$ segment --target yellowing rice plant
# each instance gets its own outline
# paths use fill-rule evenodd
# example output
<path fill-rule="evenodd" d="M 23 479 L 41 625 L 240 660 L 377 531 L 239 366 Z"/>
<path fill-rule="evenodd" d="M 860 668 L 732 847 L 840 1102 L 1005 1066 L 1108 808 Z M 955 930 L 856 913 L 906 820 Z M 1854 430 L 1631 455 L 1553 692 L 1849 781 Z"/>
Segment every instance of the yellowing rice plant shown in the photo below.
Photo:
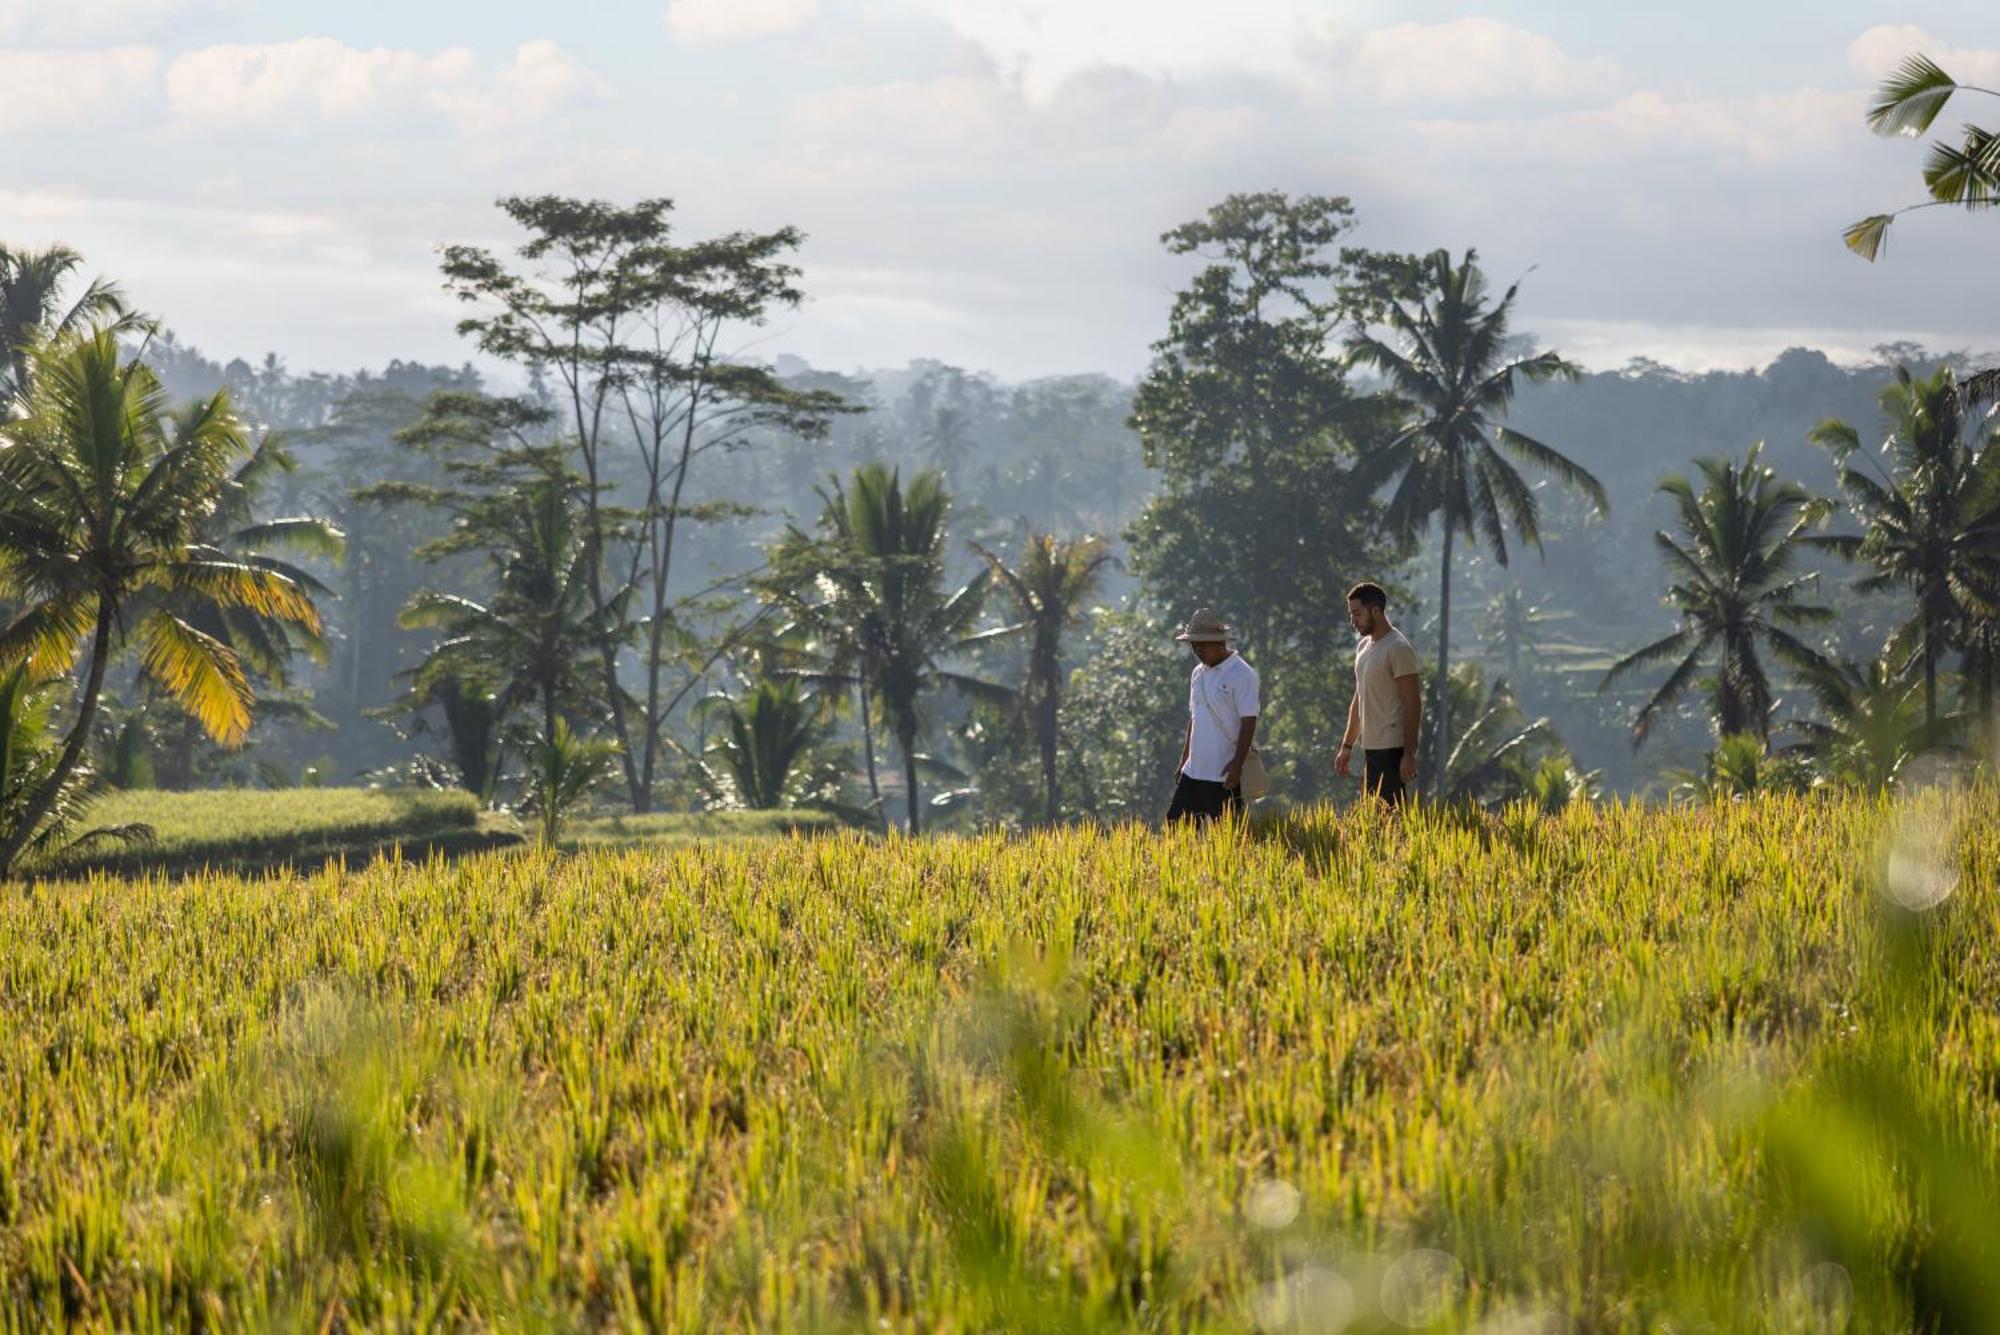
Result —
<path fill-rule="evenodd" d="M 529 851 L 272 877 L 43 883 L 0 895 L 0 1323 L 15 1329 L 614 1327 L 683 1330 L 1992 1330 L 2000 1153 L 2000 806 L 1988 789 L 1912 800 L 1781 799 L 1697 809 L 1577 808 L 1562 816 L 1304 812 L 1248 834 L 1075 830 L 1024 837 L 875 842 L 849 835 L 562 855 Z"/>

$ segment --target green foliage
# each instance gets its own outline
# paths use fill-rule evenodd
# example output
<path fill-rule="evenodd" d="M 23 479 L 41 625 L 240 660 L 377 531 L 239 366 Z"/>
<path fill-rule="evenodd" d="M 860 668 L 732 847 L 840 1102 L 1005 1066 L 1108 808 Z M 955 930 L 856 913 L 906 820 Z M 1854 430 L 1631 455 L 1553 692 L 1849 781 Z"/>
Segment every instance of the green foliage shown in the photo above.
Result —
<path fill-rule="evenodd" d="M 1173 628 L 1144 614 L 1100 609 L 1093 613 L 1090 628 L 1094 651 L 1072 674 L 1064 696 L 1061 734 L 1066 744 L 1064 791 L 1075 813 L 1105 823 L 1157 820 L 1167 809 L 1188 718 L 1187 711 L 1189 660 L 1185 650 L 1173 641 Z"/>
<path fill-rule="evenodd" d="M 856 469 L 848 485 L 832 478 L 815 535 L 794 528 L 773 548 L 765 593 L 823 642 L 834 646 L 837 661 L 850 667 L 864 694 L 864 711 L 878 707 L 902 754 L 909 830 L 920 832 L 919 746 L 926 730 L 924 696 L 941 687 L 994 702 L 1012 698 L 1004 689 L 946 665 L 950 656 L 972 648 L 990 572 L 983 570 L 955 590 L 947 587 L 945 575 L 946 517 L 952 503 L 938 472 L 919 472 L 905 488 L 899 471 L 877 463 Z"/>
<path fill-rule="evenodd" d="M 1448 251 L 1439 250 L 1409 264 L 1406 285 L 1384 309 L 1383 318 L 1396 346 L 1362 329 L 1347 344 L 1354 361 L 1382 372 L 1405 420 L 1393 438 L 1366 453 L 1359 471 L 1362 490 L 1370 492 L 1393 477 L 1396 481 L 1384 517 L 1389 529 L 1407 542 L 1416 540 L 1436 519 L 1441 530 L 1438 668 L 1431 713 L 1435 773 L 1447 771 L 1451 747 L 1450 620 L 1454 536 L 1482 542 L 1503 567 L 1508 563 L 1507 527 L 1538 552 L 1542 551 L 1541 503 L 1514 463 L 1527 463 L 1590 501 L 1600 517 L 1609 512 L 1609 500 L 1599 479 L 1559 451 L 1502 423 L 1520 384 L 1577 379 L 1579 370 L 1552 351 L 1519 358 L 1510 355 L 1508 334 L 1518 283 L 1490 305 L 1484 276 L 1471 249 L 1455 267 Z"/>
<path fill-rule="evenodd" d="M 1952 717 L 1926 718 L 1923 680 L 1881 659 L 1863 665 L 1823 663 L 1803 672 L 1804 680 L 1819 707 L 1821 718 L 1796 721 L 1791 726 L 1802 738 L 1795 749 L 1810 759 L 1817 774 L 1829 782 L 1877 790 L 1895 787 L 1917 759 L 1953 750 L 1960 720 Z"/>
<path fill-rule="evenodd" d="M 1890 227 L 1899 216 L 1912 210 L 1943 205 L 1975 210 L 2000 205 L 2000 134 L 1966 123 L 1960 143 L 1932 142 L 1922 174 L 1929 198 L 1926 202 L 1862 219 L 1846 228 L 1843 239 L 1850 250 L 1871 261 L 1879 257 Z M 1881 84 L 1867 113 L 1867 123 L 1877 134 L 1918 137 L 1927 132 L 1952 98 L 1959 92 L 1997 96 L 1996 91 L 1960 84 L 1930 57 L 1918 52 L 1906 58 Z"/>
<path fill-rule="evenodd" d="M 34 355 L 25 415 L 0 426 L 0 593 L 23 603 L 0 636 L 0 666 L 25 661 L 31 673 L 48 678 L 71 669 L 88 643 L 89 665 L 73 722 L 54 769 L 29 802 L 20 824 L 0 841 L 0 874 L 4 874 L 53 804 L 85 752 L 109 658 L 128 636 L 138 640 L 143 674 L 223 744 L 240 745 L 250 726 L 253 694 L 239 653 L 178 614 L 188 604 L 245 612 L 314 636 L 321 628 L 310 590 L 279 569 L 230 555 L 209 545 L 202 526 L 232 483 L 232 466 L 251 452 L 241 424 L 221 392 L 173 414 L 157 377 L 141 363 L 124 363 L 113 330 L 43 344 Z"/>
<path fill-rule="evenodd" d="M 683 245 L 672 235 L 670 199 L 645 199 L 631 206 L 546 195 L 502 198 L 498 207 L 527 234 L 516 269 L 479 246 L 449 245 L 441 263 L 449 291 L 477 309 L 457 327 L 487 352 L 554 378 L 564 426 L 563 454 L 584 480 L 578 499 L 590 609 L 605 632 L 595 644 L 603 700 L 635 810 L 648 809 L 668 713 L 684 694 L 663 691 L 662 673 L 678 659 L 682 605 L 669 596 L 682 522 L 737 515 L 741 507 L 727 504 L 692 505 L 687 490 L 697 460 L 777 433 L 802 442 L 825 438 L 834 415 L 855 410 L 835 392 L 788 387 L 769 367 L 734 356 L 722 340 L 802 301 L 798 269 L 789 258 L 805 238 L 795 227 L 762 234 L 740 231 Z M 643 628 L 627 620 L 639 594 L 644 594 L 643 694 L 629 702 L 618 680 L 618 646 Z M 614 512 L 609 492 L 620 473 L 642 479 L 642 497 L 629 516 Z M 621 444 L 636 451 L 635 467 L 613 455 Z"/>
<path fill-rule="evenodd" d="M 1963 388 L 1949 365 L 1921 378 L 1899 364 L 1894 382 L 1879 396 L 1886 431 L 1878 450 L 1865 450 L 1854 427 L 1831 418 L 1819 424 L 1811 438 L 1836 455 L 1840 485 L 1864 531 L 1860 535 L 1819 539 L 1820 544 L 1873 568 L 1856 586 L 1867 593 L 1903 586 L 1914 596 L 1915 607 L 1884 648 L 1893 662 L 1914 658 L 1921 663 L 1926 722 L 1938 718 L 1937 681 L 1942 655 L 1957 648 L 1990 675 L 1994 667 L 1978 654 L 1984 624 L 2000 618 L 2000 428 L 1971 416 Z"/>
<path fill-rule="evenodd" d="M 1354 394 L 1334 347 L 1343 328 L 1379 304 L 1387 258 L 1337 245 L 1353 225 L 1351 205 L 1342 198 L 1263 193 L 1232 196 L 1161 238 L 1171 254 L 1201 256 L 1206 264 L 1176 297 L 1151 368 L 1135 394 L 1131 423 L 1159 488 L 1128 532 L 1133 567 L 1153 608 L 1170 621 L 1209 605 L 1241 629 L 1241 649 L 1267 684 L 1268 708 L 1259 728 L 1259 748 L 1285 774 L 1286 791 L 1304 800 L 1331 790 L 1331 762 L 1351 694 L 1351 678 L 1327 668 L 1352 650 L 1344 593 L 1358 576 L 1388 570 L 1400 548 L 1379 526 L 1379 508 L 1352 474 L 1357 452 L 1378 446 L 1395 428 L 1393 406 Z"/>
<path fill-rule="evenodd" d="M 83 262 L 80 254 L 60 244 L 38 251 L 0 245 L 0 408 L 13 396 L 25 396 L 34 370 L 33 351 L 37 345 L 80 335 L 100 325 L 122 334 L 143 328 L 146 322 L 131 311 L 121 290 L 103 278 L 94 279 L 72 300 L 65 300 L 64 290 Z"/>
<path fill-rule="evenodd" d="M 794 786 L 813 750 L 823 738 L 820 703 L 800 689 L 796 679 L 759 679 L 742 700 L 713 696 L 707 705 L 721 716 L 723 733 L 708 750 L 722 765 L 731 797 L 752 810 L 770 810 L 789 804 L 795 797 Z"/>
<path fill-rule="evenodd" d="M 554 848 L 569 817 L 616 772 L 616 745 L 607 740 L 581 737 L 571 729 L 566 719 L 557 716 L 550 731 L 534 740 L 522 796 L 521 810 L 537 818 L 541 844 Z"/>
<path fill-rule="evenodd" d="M 1016 693 L 1016 716 L 1031 712 L 1042 769 L 1044 791 L 1043 820 L 1054 823 L 1061 813 L 1059 760 L 1064 635 L 1080 622 L 1112 556 L 1107 542 L 1098 536 L 1064 540 L 1051 534 L 1029 532 L 1024 536 L 1022 553 L 1013 567 L 984 546 L 977 546 L 1028 638 L 1023 686 Z"/>
<path fill-rule="evenodd" d="M 2000 802 L 1982 789 L 1951 795 L 1778 797 L 1676 810 L 1607 803 L 1558 814 L 1307 810 L 1248 831 L 1158 834 L 1135 826 L 917 843 L 846 835 L 344 868 L 296 877 L 73 882 L 0 898 L 10 1003 L 0 1014 L 0 1323 L 90 1330 L 257 1326 L 976 1330 L 1277 1329 L 1344 1315 L 1351 1329 L 1981 1330 L 1998 1302 L 2000 1143 L 1989 977 L 2000 964 Z"/>
<path fill-rule="evenodd" d="M 1758 653 L 1760 643 L 1803 671 L 1824 663 L 1823 655 L 1793 634 L 1790 628 L 1825 624 L 1836 617 L 1833 609 L 1801 600 L 1817 574 L 1794 572 L 1811 530 L 1825 519 L 1830 505 L 1761 464 L 1761 444 L 1752 446 L 1741 462 L 1709 458 L 1696 460 L 1705 485 L 1698 494 L 1685 477 L 1672 476 L 1659 487 L 1675 504 L 1681 534 L 1655 533 L 1655 542 L 1675 579 L 1665 600 L 1681 615 L 1682 628 L 1622 658 L 1606 672 L 1600 690 L 1641 667 L 1678 658 L 1679 663 L 1639 712 L 1632 729 L 1633 746 L 1643 743 L 1658 718 L 1697 678 L 1704 658 L 1717 654 L 1714 715 L 1719 737 L 1753 733 L 1761 742 L 1768 737 L 1774 693 Z"/>

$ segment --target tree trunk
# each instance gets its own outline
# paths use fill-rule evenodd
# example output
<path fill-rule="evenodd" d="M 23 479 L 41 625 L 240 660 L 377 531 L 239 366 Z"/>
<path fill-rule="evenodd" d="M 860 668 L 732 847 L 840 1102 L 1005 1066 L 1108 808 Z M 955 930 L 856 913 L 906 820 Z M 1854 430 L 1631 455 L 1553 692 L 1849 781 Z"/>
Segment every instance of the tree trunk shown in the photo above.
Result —
<path fill-rule="evenodd" d="M 191 789 L 195 786 L 193 771 L 195 749 L 198 740 L 199 724 L 192 715 L 184 715 L 174 754 L 172 787 L 183 790 Z"/>
<path fill-rule="evenodd" d="M 919 804 L 919 794 L 914 736 L 904 737 L 899 733 L 899 745 L 903 755 L 907 798 L 908 830 L 912 837 L 920 833 Z"/>
<path fill-rule="evenodd" d="M 1450 753 L 1449 730 L 1449 661 L 1450 583 L 1454 531 L 1448 514 L 1444 526 L 1440 585 L 1438 663 L 1434 713 L 1434 769 L 1429 782 L 1429 790 L 1441 798 L 1447 791 L 1447 770 Z M 1419 739 L 1411 737 L 1408 744 L 1415 748 Z"/>
<path fill-rule="evenodd" d="M 888 831 L 888 819 L 880 788 L 873 738 L 870 694 L 864 678 L 859 685 L 860 707 L 865 759 L 870 791 L 878 816 L 882 833 L 886 835 Z"/>
<path fill-rule="evenodd" d="M 25 808 L 16 827 L 0 840 L 0 878 L 10 873 L 19 854 L 43 819 L 47 816 L 81 756 L 94 719 L 105 673 L 115 611 L 100 598 L 89 667 L 78 707 L 78 713 L 56 766 Z"/>
<path fill-rule="evenodd" d="M 1059 820 L 1059 780 L 1057 764 L 1059 710 L 1059 690 L 1055 678 L 1051 677 L 1047 683 L 1040 711 L 1040 745 L 1046 797 L 1045 821 L 1052 826 Z"/>
<path fill-rule="evenodd" d="M 1926 726 L 1935 726 L 1937 712 L 1937 679 L 1938 642 L 1935 617 L 1927 611 L 1924 616 L 1923 635 L 1923 655 L 1924 659 Z"/>

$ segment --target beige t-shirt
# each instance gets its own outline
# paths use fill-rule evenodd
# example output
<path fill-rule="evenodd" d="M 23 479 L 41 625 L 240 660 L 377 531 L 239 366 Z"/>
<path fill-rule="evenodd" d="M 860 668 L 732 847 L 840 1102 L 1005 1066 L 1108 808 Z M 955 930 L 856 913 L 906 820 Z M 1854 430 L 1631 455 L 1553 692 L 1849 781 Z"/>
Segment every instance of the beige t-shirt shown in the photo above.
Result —
<path fill-rule="evenodd" d="M 1414 745 L 1416 738 L 1406 736 L 1406 725 L 1395 679 L 1419 674 L 1420 664 L 1415 649 L 1400 632 L 1392 629 L 1386 636 L 1365 638 L 1358 644 L 1355 662 L 1355 689 L 1360 711 L 1360 747 L 1365 750 L 1379 750 Z"/>

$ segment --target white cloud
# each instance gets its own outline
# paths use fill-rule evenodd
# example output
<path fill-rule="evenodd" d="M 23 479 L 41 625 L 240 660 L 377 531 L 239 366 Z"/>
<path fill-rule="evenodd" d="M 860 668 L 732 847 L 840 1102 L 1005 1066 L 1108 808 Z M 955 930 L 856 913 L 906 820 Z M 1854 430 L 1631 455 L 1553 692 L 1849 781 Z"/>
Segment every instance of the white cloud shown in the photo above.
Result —
<path fill-rule="evenodd" d="M 1468 101 L 1509 96 L 1567 99 L 1607 96 L 1625 81 L 1621 68 L 1608 59 L 1571 57 L 1551 38 L 1492 19 L 1468 18 L 1434 24 L 1408 22 L 1375 29 L 1349 29 L 1302 0 L 1237 0 L 1223 24 L 1209 0 L 957 0 L 949 0 L 944 13 L 953 30 L 982 49 L 1031 102 L 1048 102 L 1065 82 L 1096 67 L 1117 67 L 1167 79 L 1244 75 L 1337 94 L 1357 91 L 1398 100 Z"/>
<path fill-rule="evenodd" d="M 123 40 L 153 33 L 188 7 L 188 0 L 0 0 L 0 42 L 40 45 L 76 46 Z"/>
<path fill-rule="evenodd" d="M 1613 94 L 1625 80 L 1618 63 L 1603 58 L 1575 59 L 1548 37 L 1490 19 L 1466 18 L 1440 24 L 1402 23 L 1364 33 L 1347 46 L 1339 75 L 1342 84 L 1362 83 L 1391 100 L 1458 102 L 1522 96 L 1547 99 L 1593 99 Z"/>
<path fill-rule="evenodd" d="M 0 130 L 14 129 L 45 121 L 71 121 L 109 110 L 150 92 L 156 84 L 159 54 L 149 47 L 127 46 L 95 51 L 0 50 Z"/>
<path fill-rule="evenodd" d="M 538 120 L 557 108 L 582 97 L 608 96 L 609 87 L 550 40 L 541 39 L 522 43 L 510 64 L 496 71 L 490 81 L 463 86 L 434 89 L 427 100 L 468 130 L 490 130 Z"/>
<path fill-rule="evenodd" d="M 1512 117 L 1480 120 L 1440 118 L 1413 122 L 1413 126 L 1434 148 L 1492 163 L 1545 163 L 1574 166 L 1620 163 L 1629 168 L 1648 161 L 1691 155 L 1722 161 L 1765 163 L 1797 158 L 1856 137 L 1863 100 L 1859 93 L 1803 89 L 1748 97 L 1671 97 L 1655 90 L 1638 91 L 1607 105 L 1531 118 Z"/>
<path fill-rule="evenodd" d="M 1033 102 L 1046 102 L 1066 81 L 1094 67 L 1111 66 L 1163 77 L 1234 73 L 1275 77 L 1296 73 L 1301 45 L 1324 30 L 1324 21 L 1309 16 L 1295 0 L 1235 0 L 1224 23 L 1212 4 L 1148 0 L 1100 0 L 1087 4 L 1071 0 L 948 0 L 944 13 L 953 30 L 988 53 L 1003 74 Z"/>
<path fill-rule="evenodd" d="M 811 24 L 818 15 L 818 0 L 670 0 L 666 10 L 666 22 L 678 41 L 691 45 L 751 40 L 795 32 Z"/>
<path fill-rule="evenodd" d="M 1876 82 L 1894 70 L 1908 56 L 1920 53 L 1927 55 L 1959 81 L 1993 87 L 2000 84 L 2000 50 L 1954 47 L 1914 25 L 1880 25 L 1866 30 L 1850 44 L 1848 55 L 1853 67 Z"/>
<path fill-rule="evenodd" d="M 469 47 L 450 47 L 431 55 L 395 48 L 356 49 L 331 38 L 313 37 L 275 44 L 225 44 L 199 49 L 176 58 L 165 75 L 169 103 L 184 120 L 203 122 L 243 122 L 309 114 L 328 119 L 361 114 L 392 103 L 417 101 L 441 112 L 469 130 L 493 129 L 539 118 L 577 95 L 604 92 L 603 83 L 549 40 L 524 42 L 509 64 L 491 72 L 482 71 Z"/>

